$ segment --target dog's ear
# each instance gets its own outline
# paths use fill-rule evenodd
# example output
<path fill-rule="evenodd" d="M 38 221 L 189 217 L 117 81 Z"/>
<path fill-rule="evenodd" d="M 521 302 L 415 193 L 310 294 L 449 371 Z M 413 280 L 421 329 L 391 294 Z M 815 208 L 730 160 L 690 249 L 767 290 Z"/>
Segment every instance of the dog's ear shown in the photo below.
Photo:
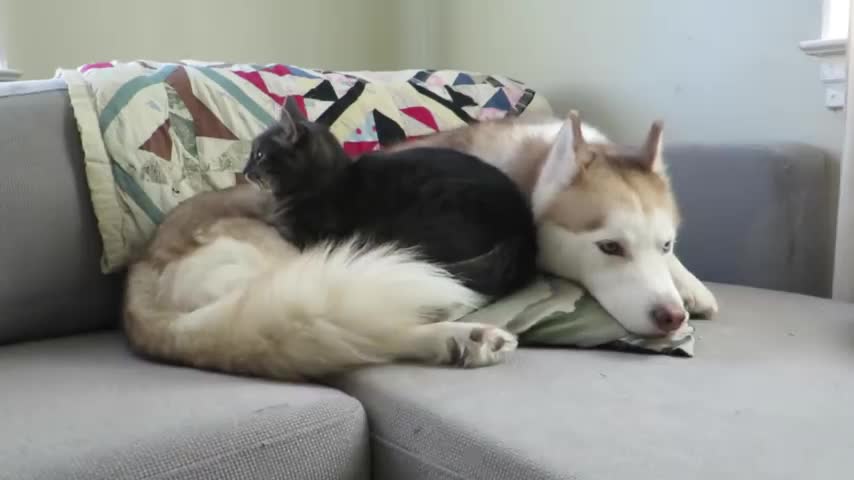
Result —
<path fill-rule="evenodd" d="M 665 168 L 662 156 L 663 142 L 663 121 L 657 120 L 651 125 L 642 154 L 642 164 L 645 169 L 658 173 L 664 173 Z"/>
<path fill-rule="evenodd" d="M 562 125 L 548 154 L 540 169 L 531 192 L 531 201 L 535 217 L 538 217 L 545 212 L 555 196 L 568 186 L 585 168 L 585 158 L 588 154 L 585 141 L 582 134 L 580 118 L 577 111 L 572 111 Z"/>
<path fill-rule="evenodd" d="M 573 150 L 577 152 L 582 148 L 586 146 L 586 141 L 583 136 L 582 125 L 579 112 L 576 110 L 571 110 L 568 115 L 568 121 L 571 128 L 573 144 Z"/>

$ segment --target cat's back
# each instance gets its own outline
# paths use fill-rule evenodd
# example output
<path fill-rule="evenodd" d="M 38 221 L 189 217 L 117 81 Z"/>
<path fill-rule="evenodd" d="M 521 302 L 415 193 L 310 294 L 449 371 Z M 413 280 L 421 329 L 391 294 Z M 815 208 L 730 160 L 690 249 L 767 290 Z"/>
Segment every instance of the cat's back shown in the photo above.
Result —
<path fill-rule="evenodd" d="M 356 161 L 353 167 L 358 170 L 356 183 L 361 201 L 371 203 L 363 208 L 375 208 L 379 212 L 417 210 L 419 215 L 439 214 L 446 216 L 449 211 L 458 211 L 468 222 L 481 223 L 494 217 L 494 212 L 502 212 L 503 223 L 510 228 L 523 228 L 534 222 L 527 198 L 508 176 L 495 167 L 472 155 L 454 150 L 437 147 L 425 147 L 392 152 L 376 152 L 365 156 Z"/>
<path fill-rule="evenodd" d="M 426 147 L 392 152 L 380 152 L 363 157 L 354 164 L 362 177 L 352 212 L 362 230 L 376 238 L 418 248 L 428 258 L 441 262 L 455 277 L 463 279 L 468 287 L 490 296 L 504 295 L 522 286 L 534 276 L 537 249 L 534 217 L 527 198 L 510 178 L 495 167 L 472 155 L 450 149 Z"/>
<path fill-rule="evenodd" d="M 512 191 L 515 187 L 511 180 L 497 168 L 473 155 L 449 148 L 437 147 L 420 147 L 405 150 L 373 152 L 362 156 L 354 164 L 368 175 L 379 177 L 391 177 L 400 179 L 408 177 L 422 180 L 440 180 L 446 182 L 475 182 L 479 185 L 508 188 Z"/>

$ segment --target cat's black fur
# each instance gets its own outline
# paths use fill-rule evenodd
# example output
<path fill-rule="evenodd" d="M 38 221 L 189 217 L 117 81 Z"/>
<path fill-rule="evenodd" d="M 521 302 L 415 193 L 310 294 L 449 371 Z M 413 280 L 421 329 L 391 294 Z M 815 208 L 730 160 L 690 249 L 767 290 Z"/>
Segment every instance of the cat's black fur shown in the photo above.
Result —
<path fill-rule="evenodd" d="M 283 108 L 282 119 L 255 139 L 251 156 L 244 172 L 249 179 L 270 188 L 282 208 L 276 225 L 286 238 L 301 248 L 323 241 L 349 239 L 356 235 L 377 243 L 392 243 L 406 247 L 415 247 L 424 259 L 442 266 L 472 289 L 493 298 L 510 293 L 534 279 L 537 244 L 533 214 L 526 198 L 509 178 L 496 168 L 475 157 L 451 149 L 422 148 L 390 153 L 376 152 L 363 155 L 355 162 L 350 160 L 327 127 L 296 116 Z"/>

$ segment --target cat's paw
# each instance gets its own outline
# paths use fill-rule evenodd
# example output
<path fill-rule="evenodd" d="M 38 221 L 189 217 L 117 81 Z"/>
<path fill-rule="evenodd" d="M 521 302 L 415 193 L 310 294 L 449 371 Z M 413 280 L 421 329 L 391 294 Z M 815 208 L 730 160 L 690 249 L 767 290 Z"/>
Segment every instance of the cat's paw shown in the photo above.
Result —
<path fill-rule="evenodd" d="M 454 365 L 466 368 L 473 368 L 493 365 L 501 362 L 507 353 L 514 351 L 518 345 L 518 341 L 514 335 L 500 328 L 481 324 L 471 324 L 470 328 L 462 331 L 448 339 L 447 343 L 449 355 L 449 362 Z"/>

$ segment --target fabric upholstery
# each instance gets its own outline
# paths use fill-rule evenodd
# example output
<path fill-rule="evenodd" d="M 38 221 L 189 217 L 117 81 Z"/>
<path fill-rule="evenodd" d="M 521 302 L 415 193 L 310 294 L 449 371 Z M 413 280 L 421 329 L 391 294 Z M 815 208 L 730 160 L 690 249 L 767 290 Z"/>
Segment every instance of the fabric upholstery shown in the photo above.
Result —
<path fill-rule="evenodd" d="M 705 146 L 701 145 L 675 145 L 664 152 L 682 210 L 684 223 L 676 249 L 686 266 L 705 280 L 829 297 L 831 292 L 836 196 L 836 178 L 832 173 L 830 158 L 817 148 L 796 144 Z"/>
<path fill-rule="evenodd" d="M 236 377 L 150 363 L 132 356 L 118 333 L 104 333 L 0 347 L 0 480 L 234 479 L 239 480 L 305 479 L 330 480 L 363 480 L 369 477 L 368 431 L 364 412 L 357 400 L 326 387 L 295 385 Z"/>
<path fill-rule="evenodd" d="M 96 329 L 114 324 L 117 316 L 120 284 L 116 278 L 102 275 L 99 268 L 101 244 L 86 184 L 81 148 L 67 94 L 61 81 L 44 81 L 0 83 L 0 227 L 2 234 L 0 245 L 0 344 L 29 339 L 63 335 Z"/>
<path fill-rule="evenodd" d="M 714 285 L 723 312 L 717 320 L 694 322 L 699 339 L 694 358 L 558 349 L 523 349 L 505 365 L 470 371 L 410 366 L 379 367 L 344 376 L 334 383 L 363 402 L 371 424 L 375 479 L 429 478 L 434 479 L 638 479 L 677 480 L 845 478 L 854 470 L 851 441 L 854 436 L 854 374 L 854 306 L 810 297 L 739 287 Z"/>

